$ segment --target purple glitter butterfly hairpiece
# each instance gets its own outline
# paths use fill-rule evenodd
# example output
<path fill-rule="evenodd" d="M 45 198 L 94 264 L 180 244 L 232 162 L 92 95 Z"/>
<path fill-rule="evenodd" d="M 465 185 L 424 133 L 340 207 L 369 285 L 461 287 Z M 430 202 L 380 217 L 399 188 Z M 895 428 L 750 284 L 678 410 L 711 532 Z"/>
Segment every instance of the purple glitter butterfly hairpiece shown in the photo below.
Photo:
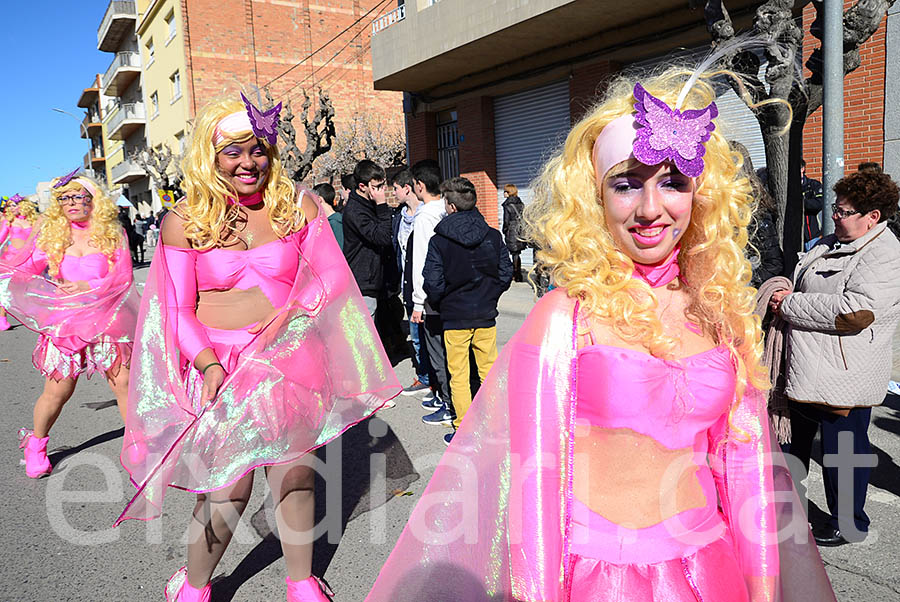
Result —
<path fill-rule="evenodd" d="M 15 205 L 24 200 L 26 199 L 19 194 L 17 193 L 8 199 L 8 202 Z"/>
<path fill-rule="evenodd" d="M 74 179 L 81 168 L 79 167 L 71 172 L 59 178 L 57 182 L 53 186 L 53 188 L 58 188 L 63 186 L 69 183 L 73 179 Z"/>
<path fill-rule="evenodd" d="M 280 102 L 274 107 L 264 112 L 261 111 L 250 102 L 242 92 L 241 97 L 246 107 L 247 111 L 254 134 L 258 138 L 265 138 L 272 147 L 277 143 L 277 127 L 279 123 L 282 106 Z"/>
<path fill-rule="evenodd" d="M 704 170 L 705 143 L 709 139 L 716 126 L 712 121 L 719 113 L 715 102 L 710 103 L 705 109 L 680 111 L 678 108 L 672 109 L 663 101 L 653 96 L 642 87 L 640 83 L 636 83 L 633 90 L 636 112 L 635 120 L 641 127 L 637 131 L 633 146 L 634 158 L 647 165 L 656 165 L 665 161 L 673 161 L 681 173 L 690 177 L 698 177 Z"/>

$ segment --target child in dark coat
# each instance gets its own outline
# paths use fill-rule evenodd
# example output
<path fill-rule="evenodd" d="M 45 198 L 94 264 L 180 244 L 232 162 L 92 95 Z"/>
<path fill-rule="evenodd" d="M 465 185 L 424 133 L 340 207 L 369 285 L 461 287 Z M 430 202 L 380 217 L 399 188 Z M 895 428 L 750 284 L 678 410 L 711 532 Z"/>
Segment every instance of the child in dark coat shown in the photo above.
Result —
<path fill-rule="evenodd" d="M 452 402 L 456 415 L 453 425 L 458 427 L 472 402 L 469 367 L 469 352 L 473 351 L 480 380 L 485 378 L 497 356 L 496 333 L 497 306 L 500 295 L 509 288 L 512 278 L 512 265 L 508 251 L 499 231 L 490 227 L 475 207 L 477 198 L 474 185 L 466 178 L 456 177 L 445 181 L 440 187 L 448 215 L 435 227 L 435 234 L 430 242 L 424 269 L 424 289 L 430 304 L 438 306 L 442 317 Z M 444 438 L 448 444 L 452 434 Z"/>

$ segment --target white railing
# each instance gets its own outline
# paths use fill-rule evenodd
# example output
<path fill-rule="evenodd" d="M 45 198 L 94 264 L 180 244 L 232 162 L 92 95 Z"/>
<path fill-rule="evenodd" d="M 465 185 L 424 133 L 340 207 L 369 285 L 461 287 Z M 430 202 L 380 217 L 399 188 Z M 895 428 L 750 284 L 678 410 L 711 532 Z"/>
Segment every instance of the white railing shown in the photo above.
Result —
<path fill-rule="evenodd" d="M 111 168 L 110 173 L 111 178 L 114 183 L 119 181 L 120 179 L 129 175 L 142 175 L 145 173 L 138 164 L 128 159 L 126 159 Z"/>
<path fill-rule="evenodd" d="M 108 68 L 102 77 L 102 88 L 106 90 L 118 70 L 124 67 L 131 67 L 140 68 L 141 64 L 141 60 L 140 53 L 136 52 L 118 52 Z"/>
<path fill-rule="evenodd" d="M 395 23 L 405 19 L 406 5 L 404 4 L 372 22 L 372 33 L 373 35 Z"/>
<path fill-rule="evenodd" d="M 111 117 L 107 125 L 107 130 L 109 135 L 114 134 L 119 128 L 125 120 L 139 120 L 143 121 L 146 117 L 145 108 L 143 103 L 126 103 L 120 105 L 115 113 Z"/>

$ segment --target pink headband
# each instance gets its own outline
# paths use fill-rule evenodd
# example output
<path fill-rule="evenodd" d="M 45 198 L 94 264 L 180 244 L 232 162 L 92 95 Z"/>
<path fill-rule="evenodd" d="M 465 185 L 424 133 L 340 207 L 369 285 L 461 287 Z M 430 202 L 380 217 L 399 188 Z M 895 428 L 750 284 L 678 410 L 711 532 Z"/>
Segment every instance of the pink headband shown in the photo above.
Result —
<path fill-rule="evenodd" d="M 633 146 L 636 135 L 634 117 L 629 114 L 618 117 L 605 126 L 598 136 L 593 146 L 592 156 L 598 187 L 602 186 L 605 176 L 612 167 L 624 161 L 634 158 Z"/>
<path fill-rule="evenodd" d="M 73 179 L 82 186 L 86 190 L 90 193 L 92 198 L 96 198 L 98 195 L 96 187 L 87 179 L 80 177 Z"/>
<path fill-rule="evenodd" d="M 217 125 L 213 137 L 214 146 L 217 146 L 224 142 L 226 135 L 234 136 L 236 133 L 254 131 L 247 110 L 241 110 L 230 114 L 221 119 Z"/>

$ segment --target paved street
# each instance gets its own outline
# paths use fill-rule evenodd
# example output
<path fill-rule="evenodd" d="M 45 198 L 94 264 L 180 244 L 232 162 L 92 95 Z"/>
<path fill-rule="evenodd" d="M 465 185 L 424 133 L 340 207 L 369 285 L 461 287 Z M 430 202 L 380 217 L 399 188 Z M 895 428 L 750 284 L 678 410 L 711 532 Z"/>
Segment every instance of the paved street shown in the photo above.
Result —
<path fill-rule="evenodd" d="M 0 532 L 0 601 L 159 601 L 168 576 L 185 562 L 182 540 L 195 496 L 170 489 L 163 518 L 149 523 L 130 521 L 113 531 L 111 524 L 134 491 L 117 460 L 123 430 L 109 390 L 100 378 L 81 382 L 52 433 L 49 446 L 55 470 L 51 477 L 37 481 L 25 477 L 15 436 L 19 427 L 31 424 L 31 408 L 43 382 L 29 363 L 36 336 L 21 326 L 0 335 L 0 433 L 5 433 L 5 460 L 0 465 L 3 506 L 3 528 Z M 342 503 L 341 523 L 347 521 L 343 538 L 316 546 L 315 569 L 325 576 L 342 602 L 361 601 L 377 575 L 443 450 L 444 427 L 423 426 L 418 398 L 400 396 L 396 407 L 344 435 L 343 448 L 331 447 L 322 457 L 330 468 L 343 472 L 342 490 L 320 488 L 319 505 Z M 900 467 L 900 398 L 893 397 L 875 411 L 870 432 L 879 463 L 873 477 L 867 509 L 873 519 L 873 530 L 867 543 L 822 551 L 840 600 L 879 601 L 900 599 L 900 532 Z M 284 600 L 284 574 L 279 544 L 270 535 L 265 483 L 258 473 L 254 494 L 243 522 L 219 568 L 213 601 Z M 517 283 L 502 299 L 498 341 L 505 345 L 533 303 L 529 286 Z M 809 484 L 813 502 L 824 508 L 824 495 L 817 465 Z M 408 359 L 395 367 L 403 384 L 413 377 Z M 375 474 L 384 475 L 370 491 L 369 466 Z M 146 276 L 145 268 L 138 270 L 139 280 Z M 339 522 L 330 532 L 340 531 Z"/>

